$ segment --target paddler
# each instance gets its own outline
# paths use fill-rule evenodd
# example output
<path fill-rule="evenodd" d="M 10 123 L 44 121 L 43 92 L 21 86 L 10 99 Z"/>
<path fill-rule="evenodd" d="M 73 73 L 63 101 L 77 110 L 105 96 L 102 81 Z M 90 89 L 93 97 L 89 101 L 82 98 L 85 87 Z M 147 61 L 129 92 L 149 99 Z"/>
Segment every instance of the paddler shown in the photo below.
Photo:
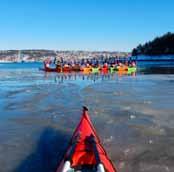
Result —
<path fill-rule="evenodd" d="M 47 58 L 44 62 L 44 64 L 45 68 L 49 68 L 51 63 L 51 62 L 50 58 Z"/>
<path fill-rule="evenodd" d="M 136 64 L 133 60 L 132 65 L 132 67 L 136 67 Z"/>
<path fill-rule="evenodd" d="M 57 69 L 61 67 L 61 62 L 57 56 L 54 61 L 54 65 L 55 64 Z"/>

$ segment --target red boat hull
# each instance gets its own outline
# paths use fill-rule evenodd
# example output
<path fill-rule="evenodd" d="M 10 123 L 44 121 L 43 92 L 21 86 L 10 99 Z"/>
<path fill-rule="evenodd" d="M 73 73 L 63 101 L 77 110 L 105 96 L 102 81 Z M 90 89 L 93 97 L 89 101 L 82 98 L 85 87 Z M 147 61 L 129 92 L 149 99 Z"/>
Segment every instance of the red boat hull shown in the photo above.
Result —
<path fill-rule="evenodd" d="M 43 70 L 46 72 L 57 72 L 58 73 L 65 72 L 65 73 L 73 71 L 72 70 L 72 69 L 68 67 L 58 68 L 53 68 L 45 67 Z"/>
<path fill-rule="evenodd" d="M 42 69 L 46 72 L 56 72 L 60 73 L 61 72 L 61 68 L 47 68 L 49 67 Z"/>

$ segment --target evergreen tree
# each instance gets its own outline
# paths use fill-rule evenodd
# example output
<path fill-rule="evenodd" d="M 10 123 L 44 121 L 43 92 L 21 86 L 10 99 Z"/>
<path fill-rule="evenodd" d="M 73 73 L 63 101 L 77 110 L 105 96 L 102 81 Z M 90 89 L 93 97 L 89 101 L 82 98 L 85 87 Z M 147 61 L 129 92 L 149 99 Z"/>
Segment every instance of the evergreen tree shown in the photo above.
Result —
<path fill-rule="evenodd" d="M 139 55 L 165 55 L 174 54 L 174 33 L 169 32 L 164 35 L 160 37 L 155 38 L 153 41 L 148 42 L 143 45 L 141 45 L 141 44 L 136 47 L 138 48 L 134 48 L 132 51 L 132 55 L 134 56 Z"/>

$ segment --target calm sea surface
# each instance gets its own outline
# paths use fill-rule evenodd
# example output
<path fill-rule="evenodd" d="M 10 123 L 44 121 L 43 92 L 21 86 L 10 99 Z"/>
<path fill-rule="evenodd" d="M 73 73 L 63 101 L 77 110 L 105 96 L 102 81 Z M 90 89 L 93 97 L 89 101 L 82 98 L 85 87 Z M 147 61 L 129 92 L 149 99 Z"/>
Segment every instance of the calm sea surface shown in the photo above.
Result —
<path fill-rule="evenodd" d="M 40 63 L 25 63 L 23 64 L 0 64 L 0 172 L 54 172 L 58 163 L 62 156 L 73 131 L 79 120 L 81 113 L 82 106 L 85 105 L 89 108 L 90 115 L 92 120 L 104 146 L 119 172 L 174 172 L 174 74 L 165 74 L 161 71 L 159 75 L 152 72 L 139 72 L 135 75 L 118 75 L 117 73 L 105 75 L 83 75 L 79 73 L 68 74 L 46 73 L 38 69 L 43 65 Z"/>

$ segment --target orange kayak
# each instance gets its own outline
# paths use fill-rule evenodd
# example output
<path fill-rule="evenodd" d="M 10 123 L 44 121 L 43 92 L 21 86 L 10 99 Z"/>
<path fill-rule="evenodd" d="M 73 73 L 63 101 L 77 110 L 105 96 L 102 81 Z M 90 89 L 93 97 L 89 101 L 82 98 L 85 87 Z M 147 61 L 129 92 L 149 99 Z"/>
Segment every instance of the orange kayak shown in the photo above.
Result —
<path fill-rule="evenodd" d="M 82 68 L 83 73 L 88 74 L 91 72 L 91 67 L 86 67 Z"/>
<path fill-rule="evenodd" d="M 118 71 L 128 71 L 128 66 L 119 66 L 117 67 Z"/>
<path fill-rule="evenodd" d="M 59 166 L 56 172 L 60 172 L 79 171 L 83 171 L 85 170 L 93 172 L 93 171 L 100 172 L 117 172 L 102 145 L 101 144 L 100 140 L 93 125 L 88 114 L 88 111 L 86 107 L 84 107 L 82 116 L 80 121 L 74 132 L 67 150 L 64 157 Z"/>

